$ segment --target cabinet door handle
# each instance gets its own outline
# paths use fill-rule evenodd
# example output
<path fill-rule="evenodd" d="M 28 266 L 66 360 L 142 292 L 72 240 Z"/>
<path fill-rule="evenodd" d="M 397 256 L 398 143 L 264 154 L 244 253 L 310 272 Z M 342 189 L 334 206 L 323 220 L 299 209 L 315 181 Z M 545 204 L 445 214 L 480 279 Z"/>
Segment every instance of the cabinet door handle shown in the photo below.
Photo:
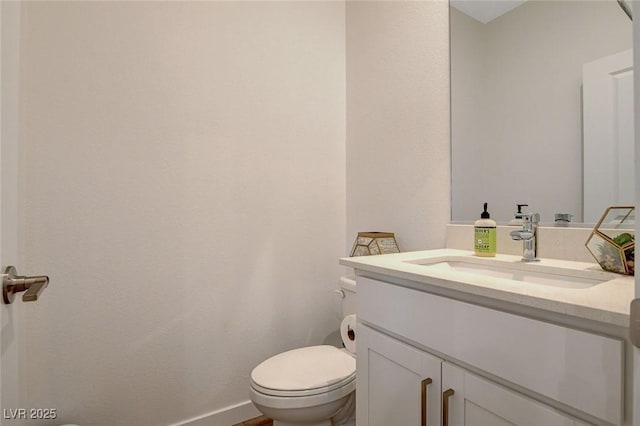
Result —
<path fill-rule="evenodd" d="M 428 385 L 432 383 L 432 378 L 425 378 L 421 383 L 421 426 L 427 426 L 428 419 L 427 410 L 428 405 L 427 400 L 427 389 Z"/>
<path fill-rule="evenodd" d="M 451 397 L 455 393 L 453 389 L 449 388 L 449 389 L 444 392 L 443 391 L 442 406 L 442 426 L 448 426 L 449 404 L 449 397 Z"/>

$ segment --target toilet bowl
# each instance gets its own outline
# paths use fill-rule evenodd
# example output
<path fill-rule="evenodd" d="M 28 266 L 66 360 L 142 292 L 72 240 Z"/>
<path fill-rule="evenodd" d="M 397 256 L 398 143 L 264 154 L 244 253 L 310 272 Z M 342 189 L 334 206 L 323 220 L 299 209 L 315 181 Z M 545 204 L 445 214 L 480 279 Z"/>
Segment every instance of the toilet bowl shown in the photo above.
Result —
<path fill-rule="evenodd" d="M 268 417 L 274 420 L 274 426 L 295 426 L 299 425 L 318 426 L 328 426 L 335 424 L 330 421 L 347 405 L 355 390 L 355 359 L 353 355 L 344 350 L 328 345 L 321 345 L 297 349 L 279 354 L 263 362 L 252 371 L 250 384 L 250 396 L 255 406 Z"/>
<path fill-rule="evenodd" d="M 320 345 L 296 349 L 278 354 L 264 361 L 252 370 L 250 381 L 250 398 L 258 410 L 274 421 L 274 426 L 342 426 L 355 425 L 355 407 L 356 365 L 355 352 L 328 345 Z M 343 314 L 352 314 L 351 309 L 355 310 L 355 281 L 342 277 L 341 283 L 343 298 Z M 354 329 L 349 327 L 351 334 Z"/>

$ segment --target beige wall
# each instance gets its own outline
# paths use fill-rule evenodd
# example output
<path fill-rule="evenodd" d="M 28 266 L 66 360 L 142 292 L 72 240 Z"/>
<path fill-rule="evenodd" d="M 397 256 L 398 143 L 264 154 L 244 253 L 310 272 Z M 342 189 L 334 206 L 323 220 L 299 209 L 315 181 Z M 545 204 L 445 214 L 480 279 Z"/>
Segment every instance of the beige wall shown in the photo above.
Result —
<path fill-rule="evenodd" d="M 257 363 L 280 351 L 320 342 L 339 325 L 340 307 L 334 293 L 341 270 L 337 263 L 345 247 L 345 91 L 344 4 L 329 2 L 86 2 L 76 3 L 24 3 L 23 40 L 24 255 L 26 270 L 48 272 L 52 282 L 40 302 L 25 307 L 24 407 L 57 407 L 60 421 L 89 425 L 160 425 L 183 420 L 248 400 L 248 374 Z"/>
<path fill-rule="evenodd" d="M 229 409 L 248 400 L 248 376 L 253 366 L 277 352 L 323 341 L 339 325 L 339 301 L 332 292 L 342 272 L 336 260 L 347 253 L 357 230 L 394 230 L 403 250 L 443 246 L 449 207 L 448 7 L 446 2 L 352 2 L 330 2 L 25 2 L 22 26 L 22 215 L 21 239 L 25 270 L 49 273 L 52 283 L 38 303 L 24 306 L 23 407 L 57 407 L 60 422 L 94 425 L 167 424 L 216 413 L 198 424 L 234 424 L 245 411 Z"/>
<path fill-rule="evenodd" d="M 512 218 L 516 203 L 528 203 L 530 210 L 540 212 L 544 222 L 553 222 L 555 212 L 573 213 L 576 221 L 582 221 L 582 128 L 581 89 L 583 64 L 632 47 L 632 23 L 614 1 L 530 1 L 483 26 L 453 8 L 451 15 L 452 37 L 452 121 L 453 135 L 452 208 L 454 220 L 475 220 L 482 211 L 482 203 L 487 201 L 493 219 L 506 221 Z"/>
<path fill-rule="evenodd" d="M 445 225 L 450 218 L 449 92 L 448 1 L 419 1 L 415 2 L 393 1 L 347 1 L 346 17 L 347 27 L 347 239 L 351 244 L 359 231 L 389 231 L 395 233 L 401 250 L 406 251 L 444 246 Z"/>

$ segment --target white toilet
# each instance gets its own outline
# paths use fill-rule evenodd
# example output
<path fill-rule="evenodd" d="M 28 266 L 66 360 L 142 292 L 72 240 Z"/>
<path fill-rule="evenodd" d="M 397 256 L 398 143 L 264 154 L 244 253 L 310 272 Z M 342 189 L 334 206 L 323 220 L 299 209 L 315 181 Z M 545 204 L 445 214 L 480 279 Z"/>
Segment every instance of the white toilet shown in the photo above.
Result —
<path fill-rule="evenodd" d="M 274 420 L 274 426 L 340 426 L 355 425 L 355 378 L 356 370 L 354 330 L 348 325 L 349 331 L 343 333 L 343 340 L 350 338 L 353 342 L 345 343 L 352 351 L 328 345 L 305 347 L 281 353 L 270 358 L 255 367 L 251 374 L 250 385 L 250 397 L 255 406 L 268 417 Z M 343 316 L 355 314 L 355 282 L 353 277 L 344 277 L 340 279 L 341 285 Z"/>

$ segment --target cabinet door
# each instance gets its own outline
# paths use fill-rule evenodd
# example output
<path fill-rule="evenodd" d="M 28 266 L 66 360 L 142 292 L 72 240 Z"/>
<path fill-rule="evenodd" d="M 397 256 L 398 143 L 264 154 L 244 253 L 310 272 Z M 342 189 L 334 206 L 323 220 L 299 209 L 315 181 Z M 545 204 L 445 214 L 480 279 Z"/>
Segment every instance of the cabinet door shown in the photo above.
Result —
<path fill-rule="evenodd" d="M 415 426 L 436 426 L 440 424 L 441 360 L 435 357 L 363 325 L 358 323 L 356 417 L 358 426 L 387 426 L 392 425 Z"/>
<path fill-rule="evenodd" d="M 574 419 L 543 404 L 488 380 L 480 378 L 460 368 L 447 363 L 443 363 L 442 370 L 442 385 L 443 393 L 451 389 L 454 393 L 448 397 L 448 410 L 444 410 L 445 402 L 443 397 L 443 419 L 448 418 L 448 426 L 509 426 L 513 425 L 524 426 L 574 426 L 578 424 Z"/>

